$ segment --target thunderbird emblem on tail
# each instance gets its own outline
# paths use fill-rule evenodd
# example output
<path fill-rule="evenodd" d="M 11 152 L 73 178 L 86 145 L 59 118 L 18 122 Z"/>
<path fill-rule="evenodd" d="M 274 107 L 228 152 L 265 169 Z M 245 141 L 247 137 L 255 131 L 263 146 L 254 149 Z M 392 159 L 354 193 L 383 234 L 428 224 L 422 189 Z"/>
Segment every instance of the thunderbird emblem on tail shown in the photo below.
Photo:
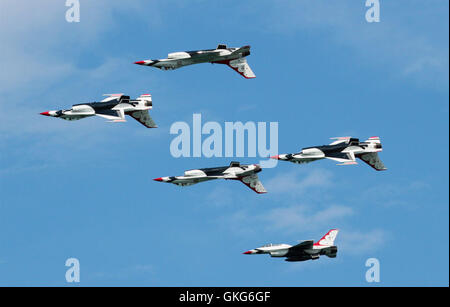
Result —
<path fill-rule="evenodd" d="M 55 117 L 70 121 L 77 120 L 92 116 L 99 116 L 109 120 L 111 122 L 126 122 L 125 115 L 129 115 L 148 128 L 157 128 L 157 126 L 149 114 L 149 110 L 152 109 L 152 99 L 150 94 L 143 94 L 135 100 L 131 100 L 129 96 L 125 96 L 122 94 L 107 94 L 108 97 L 100 102 L 95 102 L 73 105 L 71 109 L 66 110 L 48 111 L 40 113 L 41 115 Z"/>
<path fill-rule="evenodd" d="M 187 186 L 196 184 L 202 182 L 217 179 L 238 180 L 242 182 L 257 193 L 260 194 L 267 192 L 262 184 L 259 180 L 257 173 L 261 171 L 261 167 L 256 164 L 246 165 L 242 165 L 238 162 L 232 162 L 229 166 L 210 168 L 197 169 L 185 171 L 184 176 L 170 177 L 163 177 L 154 179 L 155 181 L 171 183 L 181 186 Z"/>
<path fill-rule="evenodd" d="M 229 48 L 225 45 L 218 45 L 217 49 L 213 49 L 179 52 L 169 53 L 167 59 L 151 60 L 147 60 L 135 62 L 135 64 L 154 67 L 164 70 L 171 70 L 194 64 L 207 63 L 226 64 L 245 78 L 250 79 L 256 77 L 250 67 L 247 63 L 246 58 L 250 53 L 250 46 L 246 46 L 239 48 Z"/>
<path fill-rule="evenodd" d="M 339 137 L 329 145 L 303 148 L 299 153 L 287 154 L 283 154 L 271 157 L 271 158 L 296 163 L 307 163 L 322 159 L 330 159 L 339 162 L 339 165 L 352 165 L 357 164 L 356 159 L 357 157 L 368 164 L 377 171 L 387 170 L 377 153 L 382 151 L 382 146 L 379 137 L 372 137 L 361 143 L 358 138 L 344 137 Z"/>

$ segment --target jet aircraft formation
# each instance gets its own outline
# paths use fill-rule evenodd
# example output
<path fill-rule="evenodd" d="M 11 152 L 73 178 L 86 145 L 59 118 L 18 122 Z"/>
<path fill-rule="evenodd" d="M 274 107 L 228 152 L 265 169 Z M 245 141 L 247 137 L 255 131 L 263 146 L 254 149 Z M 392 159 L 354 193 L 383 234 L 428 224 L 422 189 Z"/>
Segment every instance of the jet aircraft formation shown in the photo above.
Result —
<path fill-rule="evenodd" d="M 69 109 L 65 109 L 42 112 L 41 115 L 64 119 L 70 121 L 80 120 L 87 117 L 96 116 L 104 118 L 114 123 L 127 121 L 125 115 L 129 115 L 147 128 L 157 128 L 156 124 L 150 116 L 149 111 L 153 106 L 151 94 L 144 94 L 135 99 L 123 94 L 107 94 L 103 101 L 75 104 Z M 355 165 L 359 159 L 378 171 L 387 170 L 377 154 L 382 151 L 382 145 L 379 137 L 371 137 L 362 143 L 358 138 L 348 137 L 336 137 L 331 144 L 319 146 L 302 148 L 300 152 L 273 156 L 272 159 L 300 164 L 308 163 L 323 159 L 335 160 L 340 165 Z M 214 49 L 210 49 L 169 53 L 166 59 L 138 61 L 134 64 L 166 70 L 173 70 L 185 66 L 202 63 L 223 64 L 227 65 L 247 79 L 252 79 L 256 77 L 245 58 L 250 55 L 250 46 L 245 46 L 238 48 L 220 44 Z M 238 162 L 231 162 L 229 166 L 202 168 L 185 171 L 182 176 L 159 177 L 153 180 L 160 182 L 170 183 L 180 186 L 186 186 L 217 179 L 233 180 L 240 181 L 258 194 L 263 194 L 267 192 L 257 175 L 263 169 L 257 164 L 242 165 Z M 337 247 L 334 242 L 338 233 L 338 229 L 332 229 L 317 242 L 311 240 L 305 241 L 293 246 L 286 244 L 268 244 L 248 251 L 243 254 L 268 254 L 272 257 L 285 257 L 288 262 L 294 261 L 317 260 L 322 254 L 334 259 L 337 254 Z"/>

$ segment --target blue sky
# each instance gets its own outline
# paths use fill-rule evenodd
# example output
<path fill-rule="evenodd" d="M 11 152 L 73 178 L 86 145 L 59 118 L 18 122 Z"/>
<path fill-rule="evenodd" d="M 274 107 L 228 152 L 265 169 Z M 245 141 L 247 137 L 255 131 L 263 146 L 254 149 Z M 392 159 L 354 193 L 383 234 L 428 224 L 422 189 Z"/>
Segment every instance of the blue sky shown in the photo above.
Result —
<path fill-rule="evenodd" d="M 364 1 L 226 1 L 81 1 L 81 23 L 66 23 L 64 1 L 3 0 L 0 4 L 0 177 L 0 285 L 65 285 L 66 258 L 77 257 L 81 264 L 81 285 L 216 286 L 374 286 L 365 282 L 365 261 L 373 256 L 381 261 L 381 286 L 449 285 L 449 176 L 448 1 L 381 1 L 381 23 L 366 23 Z M 152 178 L 180 174 L 187 169 L 229 164 L 229 158 L 172 158 L 168 147 L 174 136 L 168 130 L 175 121 L 192 121 L 192 113 L 201 113 L 204 121 L 279 122 L 279 152 L 293 152 L 307 146 L 327 144 L 329 137 L 349 135 L 363 139 L 375 135 L 380 136 L 385 150 L 380 155 L 389 170 L 377 173 L 364 164 L 340 168 L 328 160 L 300 166 L 284 162 L 259 174 L 269 194 L 257 195 L 236 182 L 214 181 L 185 188 L 153 182 Z M 123 92 L 133 96 L 151 92 L 154 105 L 151 115 L 160 127 L 148 130 L 131 119 L 126 124 L 109 124 L 96 117 L 70 123 L 37 115 L 41 112 L 99 99 L 103 93 Z M 166 72 L 131 64 L 137 60 L 165 57 L 168 52 L 213 48 L 220 42 L 233 46 L 252 45 L 252 53 L 248 60 L 257 77 L 247 81 L 225 66 L 203 64 Z M 341 229 L 336 242 L 339 248 L 338 259 L 322 258 L 316 262 L 290 263 L 264 256 L 245 256 L 240 253 L 268 242 L 293 244 L 300 240 L 319 239 L 329 228 Z M 254 163 L 259 159 L 241 157 L 241 162 Z"/>

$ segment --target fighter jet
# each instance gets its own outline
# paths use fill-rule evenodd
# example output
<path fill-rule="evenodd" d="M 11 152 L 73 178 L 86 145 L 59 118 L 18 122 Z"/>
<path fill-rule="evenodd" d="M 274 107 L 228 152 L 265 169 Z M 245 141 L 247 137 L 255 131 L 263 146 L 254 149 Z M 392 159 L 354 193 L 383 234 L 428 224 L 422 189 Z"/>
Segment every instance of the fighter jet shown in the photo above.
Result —
<path fill-rule="evenodd" d="M 96 115 L 107 119 L 111 122 L 126 122 L 125 115 L 129 115 L 148 128 L 157 128 L 157 126 L 150 116 L 148 111 L 152 108 L 152 99 L 150 94 L 143 94 L 135 100 L 131 100 L 129 96 L 125 96 L 122 94 L 105 94 L 109 97 L 99 102 L 95 102 L 73 105 L 71 109 L 54 111 L 48 111 L 40 113 L 42 115 L 55 117 L 70 121 L 77 120 Z"/>
<path fill-rule="evenodd" d="M 271 257 L 286 257 L 285 261 L 293 262 L 311 260 L 317 260 L 321 255 L 325 255 L 331 258 L 335 258 L 337 254 L 337 246 L 334 246 L 334 241 L 338 233 L 338 229 L 332 229 L 326 234 L 316 243 L 312 240 L 302 242 L 294 246 L 286 244 L 267 244 L 261 247 L 244 252 L 243 254 L 270 254 Z"/>
<path fill-rule="evenodd" d="M 387 169 L 383 163 L 379 158 L 378 153 L 382 151 L 382 146 L 379 137 L 372 137 L 361 143 L 358 138 L 346 137 L 339 137 L 331 139 L 337 139 L 329 145 L 303 148 L 299 153 L 287 154 L 283 154 L 271 157 L 271 158 L 301 164 L 323 159 L 330 159 L 341 163 L 337 165 L 352 165 L 357 164 L 356 159 L 357 157 L 378 171 L 386 170 Z"/>
<path fill-rule="evenodd" d="M 247 79 L 255 78 L 255 75 L 247 63 L 246 58 L 250 53 L 250 46 L 246 46 L 239 48 L 229 48 L 225 45 L 219 44 L 216 49 L 211 49 L 194 51 L 190 51 L 169 53 L 167 59 L 151 60 L 147 60 L 135 62 L 135 64 L 155 67 L 164 70 L 173 70 L 184 66 L 201 63 L 223 64 L 227 65 Z"/>
<path fill-rule="evenodd" d="M 238 180 L 259 194 L 265 193 L 267 192 L 258 178 L 257 173 L 261 171 L 261 167 L 256 164 L 246 165 L 242 165 L 238 162 L 231 162 L 229 166 L 210 168 L 197 169 L 185 171 L 184 176 L 170 177 L 163 177 L 154 179 L 155 181 L 171 183 L 181 186 L 190 186 L 202 182 L 217 179 Z"/>

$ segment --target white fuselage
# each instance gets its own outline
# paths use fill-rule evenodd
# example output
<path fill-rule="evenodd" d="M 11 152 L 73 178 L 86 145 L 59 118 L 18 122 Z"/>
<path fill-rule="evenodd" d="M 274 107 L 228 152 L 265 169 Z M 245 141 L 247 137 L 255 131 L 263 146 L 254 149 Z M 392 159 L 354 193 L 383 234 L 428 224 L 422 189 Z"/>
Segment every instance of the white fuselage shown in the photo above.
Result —
<path fill-rule="evenodd" d="M 377 145 L 377 143 L 367 142 L 362 142 L 358 145 L 328 145 L 316 147 L 306 148 L 298 153 L 292 154 L 282 154 L 276 157 L 280 160 L 288 160 L 295 163 L 307 163 L 315 160 L 326 159 L 324 158 L 346 163 L 350 161 L 353 162 L 356 160 L 356 156 L 361 155 L 368 153 L 374 153 L 381 152 L 382 150 L 381 146 Z M 335 154 L 342 154 L 340 156 Z"/>
<path fill-rule="evenodd" d="M 97 115 L 107 118 L 115 116 L 110 116 L 106 113 L 102 113 L 101 110 L 106 110 L 115 111 L 123 117 L 127 113 L 138 111 L 144 111 L 152 109 L 151 99 L 146 99 L 138 98 L 137 100 L 133 100 L 129 102 L 121 103 L 117 103 L 115 99 L 106 100 L 102 102 L 94 103 L 81 104 L 75 105 L 70 109 L 66 110 L 53 110 L 47 112 L 49 116 L 58 117 L 67 120 L 78 120 L 87 117 Z"/>
<path fill-rule="evenodd" d="M 179 68 L 185 66 L 202 63 L 208 63 L 231 60 L 238 59 L 242 57 L 242 53 L 237 53 L 233 54 L 233 52 L 239 48 L 229 48 L 227 49 L 222 49 L 208 50 L 192 52 L 176 52 L 168 54 L 168 57 L 164 59 L 154 60 L 147 60 L 140 62 L 140 64 L 154 67 L 159 68 L 163 70 L 170 70 Z"/>
<path fill-rule="evenodd" d="M 260 171 L 261 167 L 255 163 L 251 165 L 244 165 L 241 167 L 230 167 L 223 170 L 217 173 L 210 173 L 210 169 L 197 169 L 185 171 L 184 176 L 168 177 L 161 177 L 159 181 L 168 182 L 180 185 L 191 185 L 199 182 L 216 179 L 237 179 Z"/>
<path fill-rule="evenodd" d="M 289 252 L 289 250 L 292 246 L 288 244 L 268 244 L 261 247 L 255 248 L 257 249 L 250 250 L 244 254 L 270 254 L 272 258 L 273 257 L 285 257 Z M 307 249 L 303 250 L 305 253 L 310 254 L 316 254 L 322 249 L 329 248 L 329 246 L 323 246 L 316 244 L 314 244 L 311 249 Z"/>

